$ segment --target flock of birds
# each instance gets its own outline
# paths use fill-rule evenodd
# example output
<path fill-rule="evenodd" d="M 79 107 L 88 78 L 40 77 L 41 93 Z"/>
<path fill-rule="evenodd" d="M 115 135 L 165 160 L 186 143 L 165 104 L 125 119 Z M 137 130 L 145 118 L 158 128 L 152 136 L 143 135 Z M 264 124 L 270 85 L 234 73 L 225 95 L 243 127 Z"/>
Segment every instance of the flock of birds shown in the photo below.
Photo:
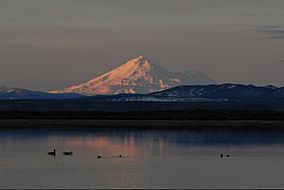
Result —
<path fill-rule="evenodd" d="M 56 155 L 56 149 L 55 149 L 52 151 L 47 153 L 48 155 L 53 156 L 55 157 Z M 73 152 L 71 151 L 69 152 L 63 152 L 63 155 L 68 156 L 73 156 Z M 98 155 L 97 158 L 100 159 L 103 157 L 100 155 Z M 122 155 L 117 156 L 120 158 L 122 158 Z"/>
<path fill-rule="evenodd" d="M 54 156 L 55 158 L 56 154 L 56 149 L 53 150 L 55 151 L 49 152 L 48 151 L 48 155 Z M 63 152 L 63 155 L 70 156 L 74 155 L 73 154 L 73 152 L 71 151 L 69 152 Z M 226 157 L 230 157 L 230 154 L 224 155 L 222 152 L 220 155 L 221 159 L 222 158 L 226 156 Z M 100 155 L 98 155 L 97 158 L 100 159 L 103 157 Z M 117 156 L 120 158 L 122 158 L 122 155 Z"/>

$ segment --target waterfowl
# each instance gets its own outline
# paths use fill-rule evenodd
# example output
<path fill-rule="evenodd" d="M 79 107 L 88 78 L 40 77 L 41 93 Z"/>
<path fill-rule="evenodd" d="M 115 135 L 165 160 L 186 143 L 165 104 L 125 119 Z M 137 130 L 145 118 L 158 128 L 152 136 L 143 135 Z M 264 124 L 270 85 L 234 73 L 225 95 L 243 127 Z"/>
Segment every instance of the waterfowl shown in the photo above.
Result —
<path fill-rule="evenodd" d="M 97 157 L 98 159 L 102 158 L 102 156 L 98 155 Z"/>
<path fill-rule="evenodd" d="M 225 156 L 230 157 L 230 155 L 228 154 Z"/>
<path fill-rule="evenodd" d="M 73 155 L 73 152 L 71 151 L 69 152 L 63 152 L 64 155 L 71 156 Z"/>
<path fill-rule="evenodd" d="M 119 155 L 119 158 L 122 158 L 122 155 Z"/>
<path fill-rule="evenodd" d="M 56 150 L 55 148 L 53 152 L 48 152 L 48 155 L 54 156 L 55 158 L 56 154 Z"/>
<path fill-rule="evenodd" d="M 224 156 L 222 152 L 220 155 L 221 158 Z"/>

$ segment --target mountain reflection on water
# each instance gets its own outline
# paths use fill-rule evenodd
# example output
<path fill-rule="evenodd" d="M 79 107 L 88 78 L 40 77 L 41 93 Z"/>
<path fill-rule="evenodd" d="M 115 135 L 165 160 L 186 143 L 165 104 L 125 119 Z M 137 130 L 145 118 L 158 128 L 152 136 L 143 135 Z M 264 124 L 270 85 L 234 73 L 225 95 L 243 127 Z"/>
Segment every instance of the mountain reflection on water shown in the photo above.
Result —
<path fill-rule="evenodd" d="M 143 130 L 109 129 L 105 128 L 86 131 L 80 130 L 74 131 L 38 130 L 0 129 L 0 188 L 112 188 L 246 188 L 250 187 L 255 188 L 283 188 L 284 156 L 284 133 L 280 131 L 257 131 L 253 132 L 237 131 L 197 131 L 175 130 Z M 46 154 L 54 149 L 58 152 L 55 157 Z M 67 151 L 73 151 L 73 156 L 62 155 Z M 220 158 L 221 152 L 225 157 Z M 97 159 L 99 154 L 102 159 Z M 227 153 L 230 157 L 226 157 Z"/>
<path fill-rule="evenodd" d="M 70 149 L 92 151 L 107 155 L 116 155 L 121 154 L 131 156 L 139 155 L 182 154 L 185 149 L 201 147 L 233 147 L 252 146 L 256 145 L 261 146 L 280 145 L 284 145 L 284 132 L 280 131 L 256 131 L 252 132 L 238 131 L 206 131 L 160 130 L 145 130 L 111 129 L 97 129 L 90 131 L 59 131 L 37 130 L 1 130 L 0 135 L 0 139 L 1 147 L 7 148 L 16 145 L 26 145 L 32 148 L 35 144 L 42 145 L 46 147 L 60 147 Z"/>

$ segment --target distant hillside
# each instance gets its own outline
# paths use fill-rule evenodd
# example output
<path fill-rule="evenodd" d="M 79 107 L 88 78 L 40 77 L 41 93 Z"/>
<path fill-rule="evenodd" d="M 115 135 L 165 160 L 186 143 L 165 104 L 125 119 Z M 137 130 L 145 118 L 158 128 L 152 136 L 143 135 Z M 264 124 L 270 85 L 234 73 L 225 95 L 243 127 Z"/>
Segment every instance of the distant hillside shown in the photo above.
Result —
<path fill-rule="evenodd" d="M 29 99 L 71 99 L 84 97 L 82 95 L 74 94 L 75 93 L 57 94 L 53 94 L 42 92 L 28 90 L 24 89 L 14 88 L 4 87 L 0 87 L 0 100 L 10 100 Z"/>
<path fill-rule="evenodd" d="M 223 102 L 246 103 L 277 103 L 284 102 L 284 87 L 279 88 L 272 86 L 266 86 L 260 87 L 252 85 L 230 84 L 224 84 L 220 85 L 192 85 L 180 86 L 165 90 L 148 94 L 147 95 L 139 94 L 124 94 L 108 96 L 98 96 L 90 97 L 90 99 L 101 101 L 128 102 L 126 101 L 141 102 L 206 102 L 214 102 L 219 103 Z"/>
<path fill-rule="evenodd" d="M 272 86 L 259 87 L 252 85 L 228 84 L 223 84 L 221 85 L 196 85 L 180 86 L 170 89 L 143 95 L 145 94 L 129 94 L 107 95 L 102 95 L 87 97 L 75 94 L 51 94 L 20 89 L 0 88 L 0 111 L 14 110 L 25 111 L 98 111 L 117 112 L 140 111 L 154 111 L 163 110 L 167 111 L 176 110 L 196 110 L 200 109 L 209 110 L 278 110 L 284 110 L 284 88 L 279 88 Z"/>
<path fill-rule="evenodd" d="M 204 86 L 200 85 L 188 86 L 180 86 L 170 89 L 159 92 L 155 92 L 150 94 L 151 96 L 159 98 L 159 97 L 169 99 L 180 101 L 202 101 L 204 102 L 208 101 L 225 102 L 271 102 L 284 101 L 284 87 L 278 88 L 274 86 L 261 86 L 263 87 L 251 85 L 233 84 L 223 84 L 221 85 L 208 85 Z"/>
<path fill-rule="evenodd" d="M 56 99 L 72 99 L 73 102 L 79 102 L 74 100 L 78 98 L 80 102 L 86 102 L 91 100 L 93 102 L 150 102 L 169 102 L 210 103 L 228 103 L 268 104 L 270 103 L 275 104 L 284 103 L 284 87 L 279 88 L 274 86 L 263 86 L 261 87 L 252 85 L 230 84 L 222 84 L 220 85 L 190 85 L 180 86 L 169 89 L 148 94 L 126 94 L 110 95 L 84 96 L 72 93 L 58 94 L 53 94 L 49 93 L 32 91 L 24 89 L 0 87 L 0 100 L 21 100 L 30 99 L 34 100 L 43 99 L 49 100 Z"/>

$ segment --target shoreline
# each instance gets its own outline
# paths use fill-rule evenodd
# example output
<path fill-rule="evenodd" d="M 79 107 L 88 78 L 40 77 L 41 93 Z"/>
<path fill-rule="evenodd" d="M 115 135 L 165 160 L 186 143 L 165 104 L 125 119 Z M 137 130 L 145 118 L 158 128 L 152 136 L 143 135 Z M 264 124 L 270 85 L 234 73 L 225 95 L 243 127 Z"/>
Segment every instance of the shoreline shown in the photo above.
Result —
<path fill-rule="evenodd" d="M 0 119 L 0 129 L 41 129 L 64 130 L 87 130 L 107 128 L 121 129 L 125 128 L 133 130 L 138 129 L 155 129 L 164 130 L 162 129 L 171 130 L 236 130 L 256 131 L 263 130 L 284 130 L 284 120 L 102 120 L 80 119 L 72 119 L 74 120 L 66 119 L 4 119 Z"/>

